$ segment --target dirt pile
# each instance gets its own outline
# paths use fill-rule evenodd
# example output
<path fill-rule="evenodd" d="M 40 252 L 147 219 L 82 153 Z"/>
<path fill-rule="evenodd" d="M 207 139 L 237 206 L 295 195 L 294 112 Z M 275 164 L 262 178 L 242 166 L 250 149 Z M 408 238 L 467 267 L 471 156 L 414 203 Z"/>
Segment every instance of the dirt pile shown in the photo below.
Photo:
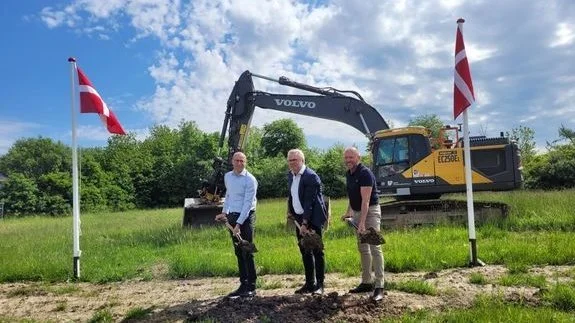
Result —
<path fill-rule="evenodd" d="M 267 319 L 280 322 L 314 322 L 330 320 L 345 317 L 347 322 L 355 314 L 359 322 L 372 320 L 378 316 L 381 308 L 373 302 L 366 298 L 360 298 L 347 295 L 339 296 L 336 291 L 322 297 L 314 296 L 282 296 L 256 297 L 252 299 L 224 299 L 208 304 L 193 307 L 187 314 L 187 320 L 192 321 L 198 321 L 213 320 L 223 322 L 235 322 L 258 321 Z"/>
<path fill-rule="evenodd" d="M 424 309 L 435 312 L 472 306 L 477 295 L 493 295 L 524 304 L 537 305 L 540 301 L 541 290 L 535 287 L 521 286 L 505 286 L 498 284 L 499 279 L 509 273 L 504 266 L 486 266 L 473 268 L 457 268 L 436 272 L 386 273 L 386 280 L 392 287 L 407 281 L 422 281 L 434 287 L 435 295 L 423 295 L 394 289 L 388 290 L 383 301 L 378 303 L 371 301 L 368 294 L 348 294 L 347 290 L 358 283 L 358 277 L 349 277 L 338 274 L 328 274 L 326 278 L 326 293 L 322 296 L 294 295 L 294 291 L 304 280 L 303 275 L 266 275 L 259 277 L 261 285 L 258 289 L 258 295 L 251 300 L 241 299 L 232 300 L 222 297 L 237 287 L 237 278 L 207 278 L 187 280 L 170 280 L 130 281 L 102 284 L 78 283 L 10 283 L 0 284 L 0 321 L 19 321 L 26 319 L 41 321 L 88 321 L 104 311 L 115 321 L 142 322 L 175 322 L 198 321 L 233 322 L 332 322 L 336 321 L 355 322 L 373 322 L 385 317 L 395 317 Z M 532 268 L 528 274 L 545 276 L 548 284 L 558 281 L 570 283 L 574 281 L 575 266 L 548 266 Z M 471 274 L 483 276 L 488 284 L 471 284 L 470 279 Z M 138 317 L 129 314 L 134 312 L 141 312 Z"/>

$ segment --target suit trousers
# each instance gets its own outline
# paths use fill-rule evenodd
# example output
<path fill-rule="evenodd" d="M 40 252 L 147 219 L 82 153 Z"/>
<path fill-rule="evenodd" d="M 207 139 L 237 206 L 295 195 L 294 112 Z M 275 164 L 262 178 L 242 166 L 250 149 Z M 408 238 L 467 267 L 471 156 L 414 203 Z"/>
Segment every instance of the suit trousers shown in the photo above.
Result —
<path fill-rule="evenodd" d="M 323 286 L 324 282 L 325 274 L 325 256 L 323 250 L 312 250 L 314 251 L 307 250 L 301 247 L 300 243 L 302 236 L 296 227 L 296 234 L 298 242 L 299 249 L 301 254 L 305 272 L 306 285 L 309 287 L 318 286 Z M 322 230 L 312 224 L 308 224 L 310 229 L 317 233 L 322 238 Z"/>
<path fill-rule="evenodd" d="M 381 249 L 381 245 L 372 245 L 365 243 L 361 243 L 360 240 L 359 234 L 356 234 L 357 238 L 357 243 L 361 261 L 362 274 L 361 283 L 374 284 L 376 288 L 384 288 L 384 257 Z M 381 216 L 381 209 L 379 205 L 373 205 L 369 207 L 365 224 L 366 229 L 372 227 L 379 232 L 380 230 Z M 353 218 L 355 223 L 359 223 L 361 212 L 353 210 L 354 214 Z"/>
<path fill-rule="evenodd" d="M 257 277 L 256 272 L 254 257 L 253 253 L 248 253 L 241 249 L 236 239 L 230 231 L 230 233 L 234 246 L 234 250 L 237 260 L 241 285 L 250 290 L 255 290 L 256 281 Z M 251 211 L 249 216 L 240 227 L 240 232 L 242 239 L 253 243 L 255 219 L 256 217 L 255 211 Z M 229 213 L 227 217 L 230 225 L 235 226 L 240 213 Z"/>

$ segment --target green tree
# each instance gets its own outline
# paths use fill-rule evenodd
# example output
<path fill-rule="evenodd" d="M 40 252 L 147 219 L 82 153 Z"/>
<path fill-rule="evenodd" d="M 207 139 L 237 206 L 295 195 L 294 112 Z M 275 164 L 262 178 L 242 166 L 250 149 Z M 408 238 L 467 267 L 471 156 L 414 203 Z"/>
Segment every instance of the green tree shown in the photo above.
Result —
<path fill-rule="evenodd" d="M 570 145 L 575 145 L 575 131 L 571 129 L 567 128 L 563 125 L 561 125 L 561 126 L 559 129 L 559 135 L 560 139 L 558 140 L 566 140 L 572 144 Z"/>
<path fill-rule="evenodd" d="M 328 149 L 323 155 L 319 166 L 316 170 L 322 181 L 324 190 L 324 195 L 334 198 L 338 198 L 346 196 L 346 184 L 345 173 L 346 169 L 343 160 L 344 145 L 335 145 Z"/>
<path fill-rule="evenodd" d="M 71 172 L 71 149 L 60 142 L 55 142 L 49 138 L 37 137 L 39 138 L 27 138 L 17 140 L 10 148 L 6 154 L 0 157 L 0 172 L 9 176 L 14 173 L 19 173 L 30 179 L 35 180 L 43 175 L 54 172 Z"/>
<path fill-rule="evenodd" d="M 248 160 L 249 164 L 253 165 L 257 164 L 259 160 L 265 157 L 265 153 L 264 149 L 262 145 L 262 139 L 264 134 L 263 130 L 257 127 L 250 127 L 248 133 L 247 142 L 246 142 L 243 150 Z"/>
<path fill-rule="evenodd" d="M 39 200 L 38 198 L 39 194 L 38 188 L 35 182 L 31 179 L 20 173 L 12 173 L 0 191 L 0 201 L 5 202 L 5 210 L 6 214 L 17 215 L 27 215 L 36 213 Z"/>
<path fill-rule="evenodd" d="M 123 136 L 111 136 L 108 140 L 108 146 L 98 154 L 98 161 L 105 172 L 109 174 L 109 184 L 100 188 L 109 207 L 114 210 L 124 210 L 136 207 L 136 190 L 133 179 L 138 173 L 146 171 L 144 165 L 150 161 L 142 155 L 140 144 L 136 139 L 134 134 L 130 134 Z M 117 196 L 111 196 L 116 193 L 120 195 Z"/>
<path fill-rule="evenodd" d="M 422 126 L 430 130 L 433 138 L 438 138 L 439 136 L 440 130 L 444 125 L 440 118 L 434 114 L 428 114 L 416 117 L 410 120 L 408 124 L 410 126 Z"/>
<path fill-rule="evenodd" d="M 258 182 L 258 198 L 268 198 L 287 197 L 288 192 L 287 183 L 287 174 L 288 170 L 285 157 L 277 155 L 279 156 L 262 159 L 257 166 L 252 167 L 249 163 L 249 159 L 247 167 L 251 173 L 255 176 Z"/>
<path fill-rule="evenodd" d="M 567 128 L 562 125 L 559 129 L 560 140 L 555 140 L 552 144 L 548 144 L 548 153 L 534 156 L 530 164 L 526 167 L 525 186 L 529 188 L 548 189 L 556 189 L 571 188 L 575 187 L 575 144 L 572 139 L 575 138 L 573 131 Z M 568 144 L 557 144 L 563 140 L 567 140 Z"/>
<path fill-rule="evenodd" d="M 306 146 L 306 140 L 302 129 L 291 119 L 279 119 L 281 120 L 274 121 L 264 126 L 264 133 L 261 142 L 266 157 L 275 157 L 279 155 L 285 157 L 288 151 L 295 148 L 304 149 Z"/>
<path fill-rule="evenodd" d="M 561 145 L 552 148 L 547 154 L 540 156 L 536 156 L 532 162 L 532 164 L 526 171 L 525 182 L 525 186 L 529 188 L 544 189 L 558 189 L 571 188 L 575 187 L 575 145 Z"/>
<path fill-rule="evenodd" d="M 521 125 L 517 128 L 513 128 L 510 132 L 506 132 L 506 136 L 513 140 L 517 142 L 518 148 L 520 149 L 522 162 L 527 165 L 531 162 L 536 153 L 535 148 L 536 146 L 534 138 L 535 134 L 534 130 L 525 126 Z"/>

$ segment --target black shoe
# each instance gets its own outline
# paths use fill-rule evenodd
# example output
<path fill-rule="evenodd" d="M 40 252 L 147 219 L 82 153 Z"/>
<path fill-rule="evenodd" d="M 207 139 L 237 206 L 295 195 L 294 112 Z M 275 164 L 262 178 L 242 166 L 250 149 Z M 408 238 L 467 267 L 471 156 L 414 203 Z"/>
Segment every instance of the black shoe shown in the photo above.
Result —
<path fill-rule="evenodd" d="M 375 288 L 374 291 L 372 298 L 372 300 L 377 302 L 382 300 L 385 294 L 384 289 L 382 288 Z"/>
<path fill-rule="evenodd" d="M 312 293 L 314 295 L 323 295 L 324 291 L 324 289 L 323 284 L 318 284 L 314 289 Z"/>
<path fill-rule="evenodd" d="M 374 286 L 373 284 L 361 283 L 361 284 L 354 288 L 349 290 L 349 293 L 361 293 L 370 292 L 374 290 Z"/>
<path fill-rule="evenodd" d="M 240 287 L 226 296 L 228 298 L 236 298 L 240 296 L 240 295 L 246 291 L 244 285 L 240 285 Z"/>
<path fill-rule="evenodd" d="M 294 291 L 296 292 L 293 293 L 298 294 L 305 294 L 312 293 L 314 291 L 314 287 L 307 284 L 304 284 L 302 287 Z"/>
<path fill-rule="evenodd" d="M 246 290 L 239 295 L 242 298 L 250 298 L 256 296 L 256 291 L 255 289 L 253 290 Z"/>

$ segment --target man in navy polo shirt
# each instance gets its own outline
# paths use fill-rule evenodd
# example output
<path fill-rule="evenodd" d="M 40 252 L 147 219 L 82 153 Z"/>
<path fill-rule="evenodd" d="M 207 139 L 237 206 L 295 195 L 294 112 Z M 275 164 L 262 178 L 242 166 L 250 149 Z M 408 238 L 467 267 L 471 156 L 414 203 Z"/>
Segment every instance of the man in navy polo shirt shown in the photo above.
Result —
<path fill-rule="evenodd" d="M 376 180 L 374 175 L 370 169 L 361 164 L 361 157 L 359 151 L 354 147 L 349 147 L 344 150 L 344 161 L 348 170 L 346 173 L 347 191 L 349 202 L 348 208 L 344 218 L 352 218 L 358 229 L 357 237 L 358 249 L 360 253 L 362 273 L 361 281 L 360 285 L 350 290 L 349 293 L 360 293 L 373 291 L 372 300 L 379 301 L 383 299 L 384 275 L 384 260 L 382 251 L 380 245 L 372 245 L 360 242 L 359 234 L 366 232 L 367 228 L 372 227 L 378 231 L 380 230 L 381 214 L 376 188 Z"/>

